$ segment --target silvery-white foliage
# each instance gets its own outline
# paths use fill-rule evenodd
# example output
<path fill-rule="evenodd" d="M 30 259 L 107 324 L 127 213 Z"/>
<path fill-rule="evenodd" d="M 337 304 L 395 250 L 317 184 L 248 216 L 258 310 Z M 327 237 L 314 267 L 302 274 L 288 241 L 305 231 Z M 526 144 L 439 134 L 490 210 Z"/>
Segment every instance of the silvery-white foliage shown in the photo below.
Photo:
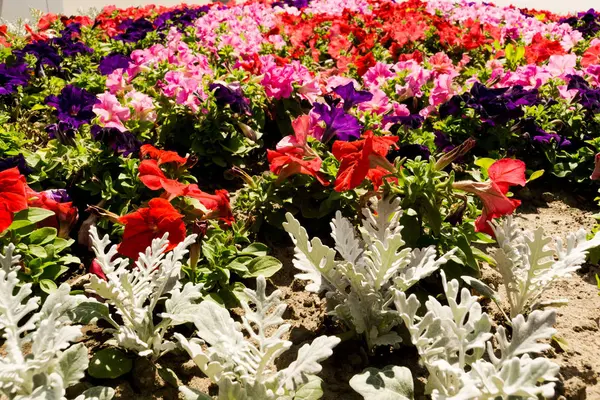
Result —
<path fill-rule="evenodd" d="M 195 241 L 196 235 L 190 235 L 170 252 L 164 252 L 168 245 L 168 234 L 153 240 L 151 244 L 135 263 L 135 267 L 130 267 L 128 260 L 117 257 L 117 246 L 107 247 L 111 244 L 107 235 L 101 239 L 98 235 L 96 228 L 92 227 L 89 231 L 97 261 L 106 276 L 106 281 L 94 275 L 85 287 L 87 291 L 104 299 L 106 303 L 112 305 L 121 317 L 123 324 L 118 324 L 104 312 L 102 317 L 113 325 L 112 333 L 117 346 L 137 353 L 141 356 L 151 356 L 154 360 L 176 347 L 174 343 L 163 338 L 170 327 L 192 321 L 201 308 L 195 302 L 202 297 L 201 290 L 202 286 L 188 283 L 183 287 L 179 282 L 183 257 L 187 254 L 187 247 Z M 158 324 L 154 324 L 154 311 L 160 299 L 165 299 L 165 312 L 158 315 L 163 319 Z"/>
<path fill-rule="evenodd" d="M 502 278 L 503 284 L 506 288 L 508 302 L 510 306 L 510 317 L 514 318 L 519 314 L 526 313 L 532 309 L 541 308 L 544 304 L 539 301 L 540 297 L 553 281 L 559 278 L 567 277 L 584 263 L 589 249 L 600 245 L 600 233 L 596 234 L 591 240 L 586 240 L 586 231 L 581 229 L 575 233 L 569 233 L 566 237 L 566 243 L 559 237 L 553 239 L 545 235 L 543 228 L 539 228 L 534 231 L 521 230 L 510 215 L 499 223 L 494 224 L 494 230 L 499 247 L 493 255 Z"/>
<path fill-rule="evenodd" d="M 430 275 L 449 259 L 453 251 L 437 259 L 434 245 L 420 250 L 406 247 L 401 232 L 403 228 L 399 223 L 402 212 L 399 206 L 401 200 L 397 198 L 392 200 L 381 200 L 372 205 L 374 210 L 367 208 L 363 209 L 364 218 L 359 229 L 360 237 L 356 235 L 353 225 L 338 212 L 331 224 L 333 238 L 335 242 L 335 250 L 325 246 L 317 236 L 309 241 L 307 232 L 291 214 L 286 214 L 287 222 L 283 224 L 284 228 L 290 235 L 295 245 L 294 266 L 301 271 L 296 277 L 309 282 L 305 290 L 319 293 L 324 291 L 332 313 L 357 333 L 365 336 L 369 349 L 379 345 L 396 345 L 402 340 L 393 329 L 399 322 L 398 314 L 391 306 L 394 290 L 406 291 L 421 279 Z"/>
<path fill-rule="evenodd" d="M 70 345 L 81 336 L 80 326 L 72 325 L 68 312 L 78 305 L 89 300 L 83 295 L 70 296 L 70 286 L 65 283 L 48 295 L 43 306 L 39 306 L 40 298 L 32 295 L 31 284 L 20 285 L 17 275 L 16 264 L 20 258 L 14 254 L 14 247 L 12 244 L 5 247 L 5 255 L 0 255 L 0 329 L 4 343 L 5 355 L 0 358 L 0 394 L 9 399 L 29 400 L 50 399 L 65 399 L 65 389 L 78 383 L 88 367 L 88 352 L 83 344 Z M 103 398 L 108 400 L 113 396 Z"/>
<path fill-rule="evenodd" d="M 341 340 L 336 337 L 321 336 L 300 348 L 296 359 L 286 368 L 278 371 L 274 361 L 291 346 L 291 342 L 281 338 L 290 331 L 291 325 L 284 323 L 282 316 L 286 308 L 281 299 L 281 292 L 277 290 L 266 296 L 266 279 L 262 276 L 258 276 L 256 290 L 244 289 L 247 300 L 241 302 L 244 313 L 241 324 L 234 321 L 226 309 L 211 301 L 203 301 L 194 321 L 199 339 L 188 339 L 175 332 L 175 337 L 197 365 L 219 388 L 219 399 L 246 399 L 277 400 L 294 399 L 312 400 L 321 398 L 320 379 L 315 376 L 321 371 L 320 362 L 331 356 L 332 350 Z M 195 393 L 187 388 L 180 388 L 187 398 L 206 399 L 206 395 Z"/>
<path fill-rule="evenodd" d="M 394 302 L 420 355 L 421 360 L 429 372 L 427 388 L 433 399 L 476 399 L 481 400 L 504 399 L 537 399 L 541 396 L 547 398 L 552 397 L 559 366 L 544 357 L 531 358 L 530 354 L 541 352 L 549 348 L 549 344 L 538 342 L 549 338 L 556 332 L 553 326 L 556 316 L 553 310 L 535 310 L 526 318 L 519 314 L 511 320 L 512 334 L 509 340 L 505 327 L 500 326 L 492 335 L 490 317 L 482 311 L 477 299 L 465 288 L 459 291 L 458 280 L 447 281 L 442 270 L 443 287 L 449 305 L 443 305 L 431 296 L 425 304 L 427 312 L 423 317 L 418 317 L 417 312 L 421 304 L 414 294 L 407 298 L 405 292 L 397 291 Z M 492 336 L 497 344 L 497 350 L 492 345 Z M 487 350 L 488 361 L 483 358 Z"/>

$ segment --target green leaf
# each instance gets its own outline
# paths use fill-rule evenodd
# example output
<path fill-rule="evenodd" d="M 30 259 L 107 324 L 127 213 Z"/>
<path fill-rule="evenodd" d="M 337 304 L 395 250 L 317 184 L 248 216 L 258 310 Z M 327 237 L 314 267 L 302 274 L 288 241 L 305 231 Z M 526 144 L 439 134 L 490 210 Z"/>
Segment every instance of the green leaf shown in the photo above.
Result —
<path fill-rule="evenodd" d="M 38 245 L 29 245 L 28 248 L 29 253 L 38 258 L 46 258 L 48 255 L 44 248 Z"/>
<path fill-rule="evenodd" d="M 108 348 L 99 351 L 92 357 L 88 371 L 89 375 L 95 378 L 102 379 L 114 379 L 131 371 L 133 363 L 131 359 L 126 356 L 123 352 L 115 348 Z"/>
<path fill-rule="evenodd" d="M 29 236 L 29 243 L 31 244 L 44 245 L 51 242 L 56 238 L 57 234 L 57 229 L 50 227 L 45 227 L 36 230 L 32 232 Z"/>
<path fill-rule="evenodd" d="M 108 322 L 116 328 L 118 328 L 118 324 L 111 319 L 107 304 L 91 301 L 89 302 L 84 302 L 79 304 L 70 311 L 70 317 L 73 322 L 79 324 L 89 324 L 98 319 L 102 319 Z"/>
<path fill-rule="evenodd" d="M 380 400 L 409 400 L 413 399 L 414 393 L 414 389 L 412 375 L 409 369 L 405 367 L 395 366 L 387 366 L 381 370 L 374 368 L 368 368 L 361 374 L 354 375 L 349 382 L 351 387 L 360 394 L 367 400 L 375 399 Z"/>
<path fill-rule="evenodd" d="M 16 229 L 42 221 L 49 217 L 54 215 L 54 212 L 41 208 L 34 207 L 30 207 L 15 214 L 14 217 L 13 222 L 9 228 L 10 229 Z"/>
<path fill-rule="evenodd" d="M 537 170 L 532 173 L 527 181 L 528 182 L 530 182 L 543 176 L 544 174 L 544 170 Z"/>
<path fill-rule="evenodd" d="M 242 250 L 239 254 L 242 255 L 250 255 L 258 257 L 265 256 L 267 255 L 269 248 L 265 244 L 256 242 L 251 244 Z"/>
<path fill-rule="evenodd" d="M 179 384 L 178 378 L 176 374 L 172 369 L 168 368 L 158 365 L 157 371 L 160 377 L 166 382 L 172 386 L 176 388 L 180 385 Z"/>
<path fill-rule="evenodd" d="M 44 292 L 49 294 L 53 291 L 57 289 L 57 286 L 55 282 L 51 280 L 47 279 L 43 279 L 39 281 L 40 289 Z"/>
<path fill-rule="evenodd" d="M 244 278 L 257 277 L 261 275 L 265 277 L 270 277 L 282 268 L 282 263 L 274 257 L 269 256 L 254 258 L 248 265 L 248 273 L 241 276 Z"/>
<path fill-rule="evenodd" d="M 489 168 L 496 160 L 495 160 L 491 158 L 478 158 L 474 163 L 487 173 L 487 171 Z"/>
<path fill-rule="evenodd" d="M 323 395 L 322 384 L 322 380 L 316 376 L 312 376 L 308 382 L 298 388 L 295 393 L 294 400 L 316 400 L 321 399 Z"/>

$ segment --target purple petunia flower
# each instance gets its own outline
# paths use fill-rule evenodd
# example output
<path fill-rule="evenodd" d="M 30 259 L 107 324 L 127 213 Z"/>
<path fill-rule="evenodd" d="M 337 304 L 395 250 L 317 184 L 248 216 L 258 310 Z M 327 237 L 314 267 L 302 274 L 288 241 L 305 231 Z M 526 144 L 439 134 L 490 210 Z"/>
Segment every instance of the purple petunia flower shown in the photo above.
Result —
<path fill-rule="evenodd" d="M 78 37 L 81 32 L 81 25 L 78 23 L 71 23 L 60 32 L 60 37 L 57 37 L 50 40 L 50 43 L 61 49 L 62 53 L 66 56 L 70 57 L 79 54 L 83 54 L 85 53 L 92 54 L 94 50 L 80 41 Z"/>
<path fill-rule="evenodd" d="M 122 54 L 116 53 L 111 53 L 100 61 L 98 68 L 99 72 L 103 75 L 108 75 L 120 68 L 128 68 L 131 58 Z"/>
<path fill-rule="evenodd" d="M 46 190 L 44 193 L 53 200 L 59 203 L 62 203 L 71 201 L 71 198 L 66 189 L 50 189 L 50 190 Z"/>
<path fill-rule="evenodd" d="M 281 1 L 277 1 L 273 3 L 272 2 L 272 7 L 276 7 L 277 6 L 282 7 L 285 5 L 287 5 L 291 7 L 296 7 L 297 9 L 301 9 L 307 7 L 309 4 L 309 0 L 283 0 Z"/>
<path fill-rule="evenodd" d="M 114 152 L 123 156 L 127 156 L 131 154 L 139 154 L 139 151 L 142 144 L 133 134 L 127 131 L 123 132 L 116 128 L 103 128 L 95 124 L 91 129 L 91 133 L 95 140 L 103 143 L 112 149 Z"/>
<path fill-rule="evenodd" d="M 550 133 L 541 128 L 532 118 L 524 118 L 520 123 L 521 129 L 535 142 L 541 144 L 548 144 L 552 142 L 556 142 L 559 147 L 563 148 L 572 144 L 568 139 L 564 138 L 559 135 L 555 133 Z"/>
<path fill-rule="evenodd" d="M 48 134 L 50 139 L 56 139 L 62 144 L 71 146 L 75 144 L 74 139 L 76 130 L 71 123 L 63 121 L 58 121 L 60 122 L 48 125 L 45 129 Z"/>
<path fill-rule="evenodd" d="M 116 40 L 120 40 L 127 43 L 135 43 L 140 40 L 144 39 L 149 32 L 154 31 L 153 23 L 143 17 L 135 20 L 128 19 L 120 24 L 119 29 L 126 31 L 113 37 Z"/>
<path fill-rule="evenodd" d="M 172 26 L 176 26 L 181 30 L 193 25 L 194 21 L 204 14 L 209 11 L 210 7 L 208 5 L 194 8 L 190 7 L 183 9 L 168 11 L 159 15 L 154 21 L 154 24 L 157 30 L 167 30 Z"/>
<path fill-rule="evenodd" d="M 450 151 L 456 147 L 456 146 L 452 144 L 447 135 L 442 132 L 438 130 L 434 132 L 435 137 L 434 142 L 435 145 L 439 151 L 446 153 Z"/>
<path fill-rule="evenodd" d="M 366 91 L 356 91 L 352 82 L 348 82 L 350 83 L 336 87 L 332 90 L 342 98 L 344 103 L 343 106 L 344 110 L 347 111 L 354 106 L 358 104 L 372 100 L 373 96 L 372 92 Z"/>
<path fill-rule="evenodd" d="M 7 64 L 0 64 L 0 95 L 8 95 L 14 93 L 17 89 L 17 87 L 27 85 L 30 77 L 30 71 L 25 63 L 19 63 L 9 67 Z"/>
<path fill-rule="evenodd" d="M 36 41 L 26 45 L 22 50 L 13 51 L 18 58 L 22 58 L 26 54 L 33 54 L 37 59 L 36 69 L 38 69 L 44 65 L 59 69 L 62 59 L 55 47 L 44 41 Z"/>
<path fill-rule="evenodd" d="M 362 128 L 362 126 L 355 117 L 347 113 L 341 108 L 335 107 L 320 103 L 313 103 L 313 110 L 319 117 L 319 121 L 323 121 L 325 124 L 325 129 L 320 140 L 325 144 L 335 136 L 340 140 L 347 141 L 359 138 Z"/>
<path fill-rule="evenodd" d="M 11 168 L 18 167 L 20 173 L 26 176 L 33 172 L 33 171 L 27 164 L 23 154 L 19 153 L 18 155 L 1 159 L 0 160 L 0 172 Z"/>
<path fill-rule="evenodd" d="M 209 89 L 214 92 L 217 105 L 222 106 L 229 105 L 232 111 L 239 114 L 244 114 L 251 115 L 250 108 L 247 100 L 243 95 L 239 83 L 232 84 L 213 83 L 209 85 Z"/>
<path fill-rule="evenodd" d="M 56 108 L 58 120 L 69 124 L 75 129 L 79 128 L 82 124 L 89 123 L 94 116 L 93 107 L 98 101 L 95 95 L 81 88 L 71 85 L 67 85 L 62 90 L 59 96 L 48 96 L 45 100 L 46 104 Z"/>
<path fill-rule="evenodd" d="M 477 81 L 473 86 L 469 94 L 462 95 L 466 98 L 466 105 L 479 113 L 483 121 L 491 125 L 504 124 L 510 120 L 522 117 L 524 115 L 523 106 L 529 106 L 537 104 L 539 101 L 537 89 L 525 90 L 522 86 L 518 85 L 508 88 L 489 88 Z"/>

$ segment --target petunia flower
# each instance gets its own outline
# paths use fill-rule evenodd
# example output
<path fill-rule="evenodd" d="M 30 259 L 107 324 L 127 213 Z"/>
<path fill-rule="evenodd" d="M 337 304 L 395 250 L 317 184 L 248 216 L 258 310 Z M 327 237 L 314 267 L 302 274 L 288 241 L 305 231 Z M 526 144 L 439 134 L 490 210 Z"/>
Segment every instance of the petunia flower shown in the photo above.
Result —
<path fill-rule="evenodd" d="M 215 82 L 209 85 L 209 90 L 213 91 L 217 105 L 221 107 L 228 105 L 234 113 L 251 115 L 248 99 L 244 97 L 239 83 L 233 84 L 234 83 L 228 84 Z"/>
<path fill-rule="evenodd" d="M 0 172 L 0 233 L 7 229 L 12 224 L 14 213 L 28 208 L 26 187 L 27 188 L 25 177 L 19 172 L 18 167 L 14 167 Z"/>
<path fill-rule="evenodd" d="M 335 182 L 334 189 L 339 192 L 350 190 L 362 184 L 366 177 L 369 179 L 377 191 L 383 183 L 383 177 L 394 171 L 394 167 L 386 158 L 390 147 L 397 148 L 398 136 L 374 136 L 373 131 L 367 131 L 363 136 L 362 140 L 351 142 L 337 141 L 333 143 L 332 153 L 341 163 Z"/>
<path fill-rule="evenodd" d="M 15 93 L 18 87 L 24 86 L 28 84 L 30 77 L 30 71 L 25 63 L 17 63 L 10 66 L 6 64 L 0 64 L 0 95 L 7 95 Z"/>
<path fill-rule="evenodd" d="M 103 75 L 109 75 L 118 69 L 124 69 L 128 68 L 131 58 L 125 55 L 118 53 L 112 53 L 100 60 L 98 67 L 99 72 Z"/>
<path fill-rule="evenodd" d="M 72 85 L 68 85 L 63 88 L 58 96 L 47 96 L 44 102 L 55 109 L 59 121 L 67 123 L 71 125 L 76 129 L 82 125 L 90 122 L 94 116 L 93 107 L 98 101 L 95 95 L 84 89 Z"/>
<path fill-rule="evenodd" d="M 362 126 L 354 116 L 347 113 L 341 108 L 326 104 L 320 103 L 314 103 L 312 112 L 313 112 L 319 116 L 319 120 L 324 124 L 324 131 L 320 140 L 325 143 L 336 137 L 340 140 L 347 141 L 353 138 L 359 138 Z"/>
<path fill-rule="evenodd" d="M 122 106 L 116 96 L 108 92 L 106 92 L 97 96 L 100 102 L 94 105 L 93 111 L 98 117 L 100 123 L 105 127 L 119 129 L 122 133 L 128 129 L 123 125 L 123 121 L 128 121 L 131 115 L 129 108 Z"/>
<path fill-rule="evenodd" d="M 37 223 L 37 227 L 51 227 L 57 229 L 58 237 L 63 238 L 68 238 L 71 230 L 78 220 L 78 210 L 73 205 L 65 191 L 49 190 L 37 193 L 31 190 L 29 192 L 28 206 L 42 208 L 55 212 L 54 215 L 47 218 Z"/>
<path fill-rule="evenodd" d="M 138 177 L 145 186 L 152 190 L 158 190 L 165 189 L 166 197 L 170 200 L 176 197 L 183 195 L 186 185 L 177 181 L 177 180 L 167 178 L 163 171 L 160 168 L 156 160 L 143 160 L 140 164 L 138 171 L 139 171 Z"/>
<path fill-rule="evenodd" d="M 214 195 L 204 192 L 195 184 L 189 184 L 184 191 L 184 196 L 198 200 L 209 212 L 204 215 L 204 218 L 209 219 L 219 219 L 228 224 L 229 226 L 234 220 L 234 219 L 230 203 L 229 194 L 227 191 L 222 189 L 216 190 Z"/>
<path fill-rule="evenodd" d="M 186 230 L 182 215 L 166 200 L 161 198 L 155 198 L 149 201 L 147 208 L 141 208 L 134 212 L 123 216 L 119 218 L 119 222 L 125 225 L 122 241 L 118 246 L 118 252 L 123 255 L 130 258 L 135 259 L 151 245 L 153 239 L 160 238 L 166 233 L 170 234 L 168 237 L 169 243 L 165 251 L 173 250 L 178 244 L 185 239 L 186 234 Z"/>
<path fill-rule="evenodd" d="M 159 166 L 166 163 L 175 163 L 179 166 L 183 166 L 188 162 L 188 158 L 179 156 L 176 152 L 172 151 L 161 150 L 149 144 L 146 144 L 140 147 L 140 154 L 142 158 L 148 157 L 151 159 L 157 160 Z"/>
<path fill-rule="evenodd" d="M 372 92 L 366 91 L 357 91 L 354 87 L 353 81 L 346 84 L 336 87 L 332 90 L 343 99 L 343 107 L 344 111 L 348 111 L 354 106 L 372 100 L 373 96 Z"/>
<path fill-rule="evenodd" d="M 465 181 L 461 181 L 453 183 L 453 188 L 475 194 L 480 198 L 483 203 L 483 207 L 482 214 L 475 220 L 475 230 L 478 232 L 483 232 L 493 236 L 494 234 L 489 222 L 496 218 L 506 215 L 512 214 L 521 203 L 519 200 L 511 199 L 506 196 L 510 186 L 525 186 L 526 182 L 525 173 L 525 164 L 522 160 L 508 159 L 502 159 L 495 162 L 489 167 L 488 172 L 489 180 L 483 182 Z"/>
<path fill-rule="evenodd" d="M 140 151 L 141 143 L 132 133 L 127 131 L 123 132 L 116 128 L 103 128 L 95 124 L 91 129 L 91 134 L 96 141 L 101 142 L 112 149 L 115 153 L 126 157 L 132 154 L 136 154 Z"/>
<path fill-rule="evenodd" d="M 288 148 L 283 151 L 273 150 L 266 150 L 271 172 L 279 176 L 276 182 L 280 182 L 293 175 L 300 174 L 309 175 L 315 177 L 323 186 L 328 186 L 329 183 L 320 171 L 322 160 L 317 156 L 313 154 L 306 154 L 304 150 L 299 148 Z"/>

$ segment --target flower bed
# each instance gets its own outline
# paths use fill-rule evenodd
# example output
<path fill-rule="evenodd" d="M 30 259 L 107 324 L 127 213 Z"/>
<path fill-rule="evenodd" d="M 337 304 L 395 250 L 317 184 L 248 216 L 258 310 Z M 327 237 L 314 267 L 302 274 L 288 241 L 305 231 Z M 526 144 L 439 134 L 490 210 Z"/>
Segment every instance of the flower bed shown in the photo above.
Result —
<path fill-rule="evenodd" d="M 567 347 L 554 330 L 557 303 L 545 295 L 553 282 L 571 276 L 587 259 L 594 264 L 600 237 L 575 228 L 554 241 L 538 228 L 522 232 L 511 216 L 522 203 L 531 204 L 542 187 L 566 187 L 584 203 L 593 203 L 600 167 L 600 15 L 593 10 L 566 17 L 540 11 L 463 2 L 359 0 L 288 0 L 222 5 L 105 9 L 95 17 L 43 15 L 35 26 L 0 28 L 0 255 L 0 318 L 6 355 L 1 359 L 0 390 L 10 398 L 113 398 L 113 387 L 129 382 L 137 394 L 117 393 L 121 398 L 178 388 L 186 398 L 318 399 L 333 381 L 346 387 L 349 398 L 524 398 L 553 397 L 560 367 L 547 356 L 550 345 Z M 290 290 L 316 305 L 315 334 L 295 336 L 282 296 L 291 296 Z M 334 362 L 337 350 L 353 352 L 355 362 L 345 378 L 318 377 L 322 363 Z M 480 268 L 491 265 L 502 277 L 494 286 Z M 213 386 L 191 389 L 193 376 L 205 376 Z M 180 369 L 187 354 L 198 367 L 192 374 Z M 99 334 L 73 345 L 89 329 Z M 400 354 L 411 354 L 408 364 L 397 360 Z M 268 281 L 281 288 L 272 293 Z"/>

